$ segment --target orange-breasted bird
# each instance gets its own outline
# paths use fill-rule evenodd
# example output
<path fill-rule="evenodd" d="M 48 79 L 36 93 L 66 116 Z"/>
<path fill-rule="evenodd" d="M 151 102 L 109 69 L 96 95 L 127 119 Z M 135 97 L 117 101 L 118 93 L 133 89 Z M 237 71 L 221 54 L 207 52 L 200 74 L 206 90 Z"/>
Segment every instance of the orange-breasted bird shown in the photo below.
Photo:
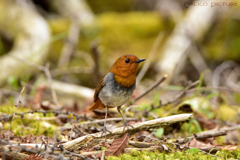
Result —
<path fill-rule="evenodd" d="M 140 59 L 134 55 L 125 55 L 117 59 L 110 69 L 103 77 L 98 84 L 94 95 L 94 103 L 89 109 L 89 110 L 93 110 L 97 109 L 106 108 L 105 119 L 103 133 L 105 133 L 105 142 L 106 140 L 106 131 L 108 131 L 106 127 L 106 123 L 108 108 L 117 107 L 117 109 L 120 114 L 121 115 L 124 122 L 124 128 L 130 126 L 126 121 L 120 110 L 121 106 L 127 102 L 130 98 L 131 97 L 136 86 L 136 76 L 137 70 L 139 63 L 145 60 L 146 59 Z"/>

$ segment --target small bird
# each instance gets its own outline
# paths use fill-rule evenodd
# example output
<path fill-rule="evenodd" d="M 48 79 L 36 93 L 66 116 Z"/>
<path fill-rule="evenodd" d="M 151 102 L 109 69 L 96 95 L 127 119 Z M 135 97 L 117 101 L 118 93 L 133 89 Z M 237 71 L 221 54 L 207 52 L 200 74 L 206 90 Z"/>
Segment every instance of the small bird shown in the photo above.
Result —
<path fill-rule="evenodd" d="M 110 69 L 103 77 L 98 84 L 94 95 L 94 103 L 89 109 L 89 110 L 93 110 L 97 109 L 106 108 L 105 119 L 103 133 L 105 133 L 105 142 L 106 140 L 106 131 L 111 132 L 107 130 L 106 125 L 107 113 L 109 108 L 117 107 L 117 109 L 121 116 L 124 122 L 124 129 L 125 131 L 125 127 L 132 126 L 127 123 L 125 119 L 120 110 L 121 106 L 127 102 L 130 98 L 131 97 L 136 86 L 136 76 L 137 70 L 139 63 L 145 61 L 145 59 L 140 59 L 134 55 L 127 54 L 119 58 L 118 58 Z"/>

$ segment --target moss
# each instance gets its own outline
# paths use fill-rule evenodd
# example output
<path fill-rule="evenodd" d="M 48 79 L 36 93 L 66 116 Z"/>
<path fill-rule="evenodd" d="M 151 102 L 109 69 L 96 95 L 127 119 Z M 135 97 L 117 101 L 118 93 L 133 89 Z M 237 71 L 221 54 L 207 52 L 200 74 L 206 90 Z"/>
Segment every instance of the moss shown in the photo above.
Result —
<path fill-rule="evenodd" d="M 218 159 L 214 157 L 200 152 L 196 153 L 192 154 L 194 153 L 177 152 L 171 153 L 164 153 L 166 152 L 161 153 L 158 151 L 153 152 L 147 151 L 143 151 L 141 152 L 135 152 L 138 154 L 123 154 L 118 157 L 114 156 L 110 156 L 109 155 L 108 160 L 156 160 L 154 159 L 163 160 L 173 160 L 177 159 L 182 160 L 199 160 L 197 159 L 206 160 L 216 160 Z M 234 158 L 238 156 L 238 153 L 236 152 L 233 153 L 228 157 L 234 157 Z"/>
<path fill-rule="evenodd" d="M 36 119 L 45 116 L 41 113 L 36 113 L 32 114 L 25 114 L 23 118 L 19 118 L 21 117 L 18 115 L 16 115 L 12 123 L 11 130 L 14 134 L 18 136 L 25 135 L 44 135 L 52 137 L 55 133 L 57 129 L 56 125 L 49 122 L 37 120 Z M 4 105 L 0 107 L 0 111 L 1 113 L 12 114 L 14 113 L 15 107 L 13 106 Z M 29 110 L 23 107 L 18 107 L 16 111 L 16 113 L 19 113 L 29 111 Z M 7 121 L 9 122 L 5 122 L 3 128 L 4 130 L 8 130 L 11 121 Z M 52 113 L 48 113 L 47 112 L 46 117 L 52 117 L 55 115 Z"/>
<path fill-rule="evenodd" d="M 217 113 L 217 119 L 230 121 L 234 120 L 235 121 L 237 120 L 233 117 L 236 117 L 237 113 L 238 113 L 236 109 L 234 109 L 234 106 L 231 106 L 225 105 L 224 104 L 220 106 L 217 111 L 218 115 Z M 230 118 L 231 117 L 233 118 Z"/>

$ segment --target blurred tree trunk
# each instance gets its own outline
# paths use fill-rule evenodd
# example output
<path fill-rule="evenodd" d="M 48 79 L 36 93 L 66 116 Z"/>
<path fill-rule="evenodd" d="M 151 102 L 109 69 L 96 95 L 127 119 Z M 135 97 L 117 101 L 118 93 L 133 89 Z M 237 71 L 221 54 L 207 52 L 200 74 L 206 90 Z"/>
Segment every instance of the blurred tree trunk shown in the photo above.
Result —
<path fill-rule="evenodd" d="M 18 77 L 27 75 L 33 73 L 36 69 L 28 66 L 14 57 L 18 57 L 32 62 L 38 64 L 42 64 L 47 56 L 47 52 L 48 44 L 50 39 L 50 35 L 48 25 L 44 19 L 39 15 L 30 1 L 22 0 L 0 0 L 0 30 L 1 34 L 5 36 L 14 41 L 14 45 L 10 51 L 0 58 L 0 86 L 4 85 L 10 76 Z"/>
<path fill-rule="evenodd" d="M 48 2 L 52 9 L 59 13 L 62 16 L 69 18 L 73 18 L 81 24 L 83 25 L 87 25 L 92 24 L 93 21 L 95 17 L 94 16 L 94 15 L 87 4 L 85 0 L 50 0 Z"/>
<path fill-rule="evenodd" d="M 178 23 L 170 36 L 163 47 L 163 51 L 161 51 L 161 56 L 157 65 L 158 70 L 162 73 L 164 74 L 168 74 L 169 78 L 168 77 L 167 82 L 170 82 L 182 69 L 185 64 L 185 61 L 187 57 L 187 54 L 192 45 L 195 41 L 199 40 L 203 37 L 204 37 L 208 30 L 212 25 L 215 19 L 217 11 L 217 7 L 213 7 L 212 9 L 210 5 L 206 6 L 194 6 L 192 7 L 190 6 L 185 17 Z M 197 0 L 196 3 L 198 2 Z"/>

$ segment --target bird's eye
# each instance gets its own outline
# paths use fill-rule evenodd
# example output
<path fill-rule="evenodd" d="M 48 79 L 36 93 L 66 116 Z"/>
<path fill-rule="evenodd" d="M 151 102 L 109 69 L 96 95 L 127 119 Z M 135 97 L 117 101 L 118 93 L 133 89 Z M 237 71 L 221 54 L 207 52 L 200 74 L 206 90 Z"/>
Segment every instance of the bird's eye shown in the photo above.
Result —
<path fill-rule="evenodd" d="M 125 59 L 125 62 L 128 63 L 131 61 L 129 59 Z"/>

